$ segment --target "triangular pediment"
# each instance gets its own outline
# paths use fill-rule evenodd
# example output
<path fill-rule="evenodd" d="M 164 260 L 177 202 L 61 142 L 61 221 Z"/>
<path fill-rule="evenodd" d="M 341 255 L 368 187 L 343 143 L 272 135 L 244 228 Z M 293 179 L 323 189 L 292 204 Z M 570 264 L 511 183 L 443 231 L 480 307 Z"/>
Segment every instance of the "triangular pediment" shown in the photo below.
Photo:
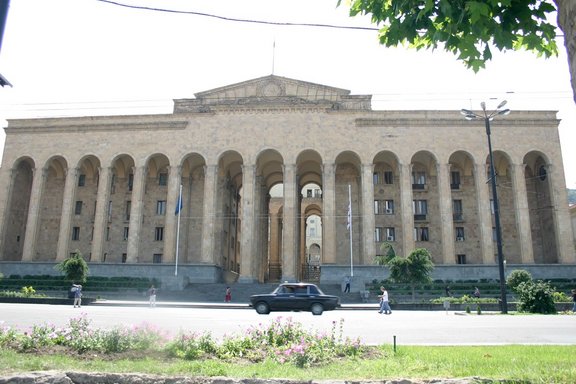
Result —
<path fill-rule="evenodd" d="M 349 90 L 273 75 L 262 77 L 201 92 L 195 94 L 195 99 L 186 99 L 174 100 L 175 104 L 174 112 L 209 112 L 218 110 L 259 109 L 265 108 L 270 109 L 282 108 L 287 106 L 305 108 L 358 109 L 370 109 L 370 96 L 350 96 Z"/>
<path fill-rule="evenodd" d="M 239 99 L 253 97 L 297 97 L 314 101 L 321 99 L 328 100 L 335 100 L 344 95 L 349 95 L 351 91 L 342 89 L 298 80 L 274 75 L 267 76 L 238 83 L 194 94 L 196 98 L 221 99 Z"/>

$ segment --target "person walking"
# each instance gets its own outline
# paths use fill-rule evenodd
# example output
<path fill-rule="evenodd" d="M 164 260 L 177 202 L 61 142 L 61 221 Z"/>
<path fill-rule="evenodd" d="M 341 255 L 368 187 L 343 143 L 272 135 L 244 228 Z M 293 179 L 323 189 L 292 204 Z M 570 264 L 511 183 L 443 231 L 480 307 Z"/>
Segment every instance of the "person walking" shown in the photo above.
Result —
<path fill-rule="evenodd" d="M 480 298 L 480 292 L 478 287 L 475 287 L 475 289 L 473 293 L 473 296 L 476 298 Z"/>
<path fill-rule="evenodd" d="M 451 287 L 447 286 L 445 288 L 445 297 L 449 297 L 453 296 L 451 294 L 450 288 Z"/>
<path fill-rule="evenodd" d="M 350 293 L 351 278 L 350 276 L 346 276 L 344 282 L 345 282 L 345 286 L 344 293 Z"/>
<path fill-rule="evenodd" d="M 230 287 L 226 287 L 225 296 L 225 302 L 231 302 L 231 289 Z"/>
<path fill-rule="evenodd" d="M 156 305 L 156 298 L 157 290 L 154 285 L 151 285 L 151 286 L 148 291 L 149 301 L 149 306 L 151 307 L 155 307 Z"/>
<path fill-rule="evenodd" d="M 72 291 L 74 294 L 74 299 L 73 304 L 74 308 L 78 307 L 79 308 L 81 307 L 82 287 L 82 285 L 78 284 L 73 284 L 72 287 Z"/>
<path fill-rule="evenodd" d="M 380 302 L 380 306 L 379 313 L 390 314 L 392 313 L 391 309 L 389 305 L 389 298 L 387 290 L 382 286 L 380 289 L 382 294 L 380 296 L 379 294 Z"/>

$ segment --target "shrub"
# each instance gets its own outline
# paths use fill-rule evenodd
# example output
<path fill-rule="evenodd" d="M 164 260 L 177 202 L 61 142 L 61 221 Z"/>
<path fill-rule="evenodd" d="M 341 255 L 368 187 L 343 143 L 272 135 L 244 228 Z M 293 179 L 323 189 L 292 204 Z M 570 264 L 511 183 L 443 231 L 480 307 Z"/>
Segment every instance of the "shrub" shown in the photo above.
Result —
<path fill-rule="evenodd" d="M 521 282 L 522 283 L 526 282 L 530 282 L 532 281 L 532 277 L 530 273 L 528 271 L 524 270 L 513 270 L 510 274 L 506 280 L 506 283 L 511 290 L 518 293 L 517 289 Z"/>
<path fill-rule="evenodd" d="M 550 283 L 540 280 L 535 282 L 523 282 L 518 285 L 516 289 L 519 296 L 518 311 L 523 312 L 549 314 L 556 313 L 553 297 L 555 290 L 551 287 Z"/>
<path fill-rule="evenodd" d="M 64 274 L 66 279 L 73 282 L 82 283 L 86 282 L 86 280 L 88 273 L 88 266 L 86 262 L 79 251 L 76 251 L 73 255 L 59 263 L 54 267 Z"/>

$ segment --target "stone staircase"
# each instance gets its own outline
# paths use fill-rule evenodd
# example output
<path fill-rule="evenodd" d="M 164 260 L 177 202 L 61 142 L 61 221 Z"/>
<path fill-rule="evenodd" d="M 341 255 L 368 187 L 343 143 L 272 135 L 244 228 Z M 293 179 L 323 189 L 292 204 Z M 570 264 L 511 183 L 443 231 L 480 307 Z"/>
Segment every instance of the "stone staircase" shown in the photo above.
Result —
<path fill-rule="evenodd" d="M 250 295 L 270 293 L 279 285 L 276 283 L 235 283 L 231 284 L 219 283 L 211 283 L 209 284 L 189 284 L 183 291 L 165 291 L 159 290 L 157 298 L 166 301 L 183 301 L 204 303 L 205 302 L 224 302 L 224 298 L 226 287 L 230 286 L 232 293 L 232 303 L 249 303 Z M 359 292 L 347 293 L 342 293 L 340 285 L 334 284 L 332 285 L 319 285 L 320 289 L 326 294 L 335 295 L 341 297 L 341 303 L 362 303 L 362 299 Z"/>

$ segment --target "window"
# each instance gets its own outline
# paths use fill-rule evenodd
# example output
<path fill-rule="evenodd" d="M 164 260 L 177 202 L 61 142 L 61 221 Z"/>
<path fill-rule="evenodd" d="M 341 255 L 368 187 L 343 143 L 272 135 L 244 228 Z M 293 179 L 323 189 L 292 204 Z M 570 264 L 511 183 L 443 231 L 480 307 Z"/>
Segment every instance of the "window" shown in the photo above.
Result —
<path fill-rule="evenodd" d="M 123 230 L 123 240 L 126 241 L 128 240 L 129 234 L 129 227 L 124 227 Z"/>
<path fill-rule="evenodd" d="M 385 200 L 384 204 L 385 206 L 385 214 L 394 214 L 394 200 Z"/>
<path fill-rule="evenodd" d="M 80 187 L 84 187 L 86 182 L 86 175 L 84 174 L 80 174 L 78 178 L 78 186 Z"/>
<path fill-rule="evenodd" d="M 387 184 L 393 184 L 394 176 L 392 171 L 385 171 L 384 174 L 384 183 Z"/>
<path fill-rule="evenodd" d="M 132 174 L 132 173 L 128 175 L 128 191 L 132 191 L 133 190 L 134 174 Z"/>
<path fill-rule="evenodd" d="M 116 182 L 116 174 L 113 173 L 111 177 L 110 192 L 112 194 L 116 193 L 115 192 Z"/>
<path fill-rule="evenodd" d="M 464 254 L 458 254 L 457 257 L 457 264 L 466 264 L 466 255 Z"/>
<path fill-rule="evenodd" d="M 110 228 L 108 225 L 106 228 L 105 240 L 108 241 L 110 240 Z M 93 234 L 93 231 L 92 232 Z"/>
<path fill-rule="evenodd" d="M 158 181 L 160 186 L 165 186 L 167 185 L 168 175 L 167 173 L 159 173 Z"/>
<path fill-rule="evenodd" d="M 163 241 L 163 232 L 164 228 L 162 227 L 156 227 L 155 230 L 155 241 Z"/>
<path fill-rule="evenodd" d="M 124 253 L 123 252 L 121 262 L 124 263 L 126 263 L 127 259 L 127 255 L 128 254 Z"/>
<path fill-rule="evenodd" d="M 76 201 L 75 204 L 75 215 L 81 215 L 82 209 L 82 201 Z"/>
<path fill-rule="evenodd" d="M 383 240 L 384 228 L 380 227 L 376 227 L 375 230 L 375 242 L 382 242 Z"/>
<path fill-rule="evenodd" d="M 153 262 L 154 264 L 158 264 L 162 263 L 162 254 L 153 254 Z"/>
<path fill-rule="evenodd" d="M 413 189 L 424 189 L 425 183 L 426 185 L 426 173 L 423 171 L 414 171 L 412 174 L 412 179 Z"/>
<path fill-rule="evenodd" d="M 428 227 L 415 227 L 414 230 L 414 237 L 416 241 L 429 241 L 429 231 Z"/>
<path fill-rule="evenodd" d="M 497 241 L 497 235 L 496 228 L 494 227 L 492 227 L 492 239 L 493 241 Z"/>
<path fill-rule="evenodd" d="M 458 199 L 454 200 L 453 201 L 453 220 L 455 221 L 459 221 L 463 220 L 463 215 L 462 200 Z"/>
<path fill-rule="evenodd" d="M 312 237 L 316 237 L 316 228 L 314 227 L 310 227 L 309 230 L 309 236 Z"/>
<path fill-rule="evenodd" d="M 77 241 L 80 239 L 80 227 L 73 227 L 72 234 L 72 240 Z"/>
<path fill-rule="evenodd" d="M 427 210 L 427 200 L 414 200 L 413 202 L 414 220 L 426 220 Z"/>
<path fill-rule="evenodd" d="M 166 211 L 166 201 L 164 200 L 158 200 L 157 202 L 156 215 L 165 215 Z"/>
<path fill-rule="evenodd" d="M 495 212 L 494 200 L 492 199 L 490 199 L 490 209 L 492 214 L 496 213 Z"/>
<path fill-rule="evenodd" d="M 128 200 L 125 205 L 125 221 L 129 221 L 130 219 L 131 206 L 131 202 L 132 201 Z"/>
<path fill-rule="evenodd" d="M 379 200 L 374 200 L 374 214 L 378 215 L 383 213 L 384 206 L 383 208 L 383 201 Z"/>
<path fill-rule="evenodd" d="M 382 179 L 380 174 L 376 172 L 374 172 L 373 175 L 373 184 L 376 185 L 377 185 L 382 183 Z"/>
<path fill-rule="evenodd" d="M 393 227 L 387 227 L 386 230 L 386 241 L 395 241 L 395 228 Z"/>
<path fill-rule="evenodd" d="M 460 172 L 458 171 L 451 171 L 451 189 L 459 189 L 461 181 L 460 180 Z"/>
<path fill-rule="evenodd" d="M 464 231 L 464 227 L 456 227 L 455 230 L 456 241 L 463 241 L 465 240 Z"/>
<path fill-rule="evenodd" d="M 108 203 L 108 207 L 107 212 L 108 220 L 109 222 L 112 221 L 112 201 L 109 201 Z"/>

